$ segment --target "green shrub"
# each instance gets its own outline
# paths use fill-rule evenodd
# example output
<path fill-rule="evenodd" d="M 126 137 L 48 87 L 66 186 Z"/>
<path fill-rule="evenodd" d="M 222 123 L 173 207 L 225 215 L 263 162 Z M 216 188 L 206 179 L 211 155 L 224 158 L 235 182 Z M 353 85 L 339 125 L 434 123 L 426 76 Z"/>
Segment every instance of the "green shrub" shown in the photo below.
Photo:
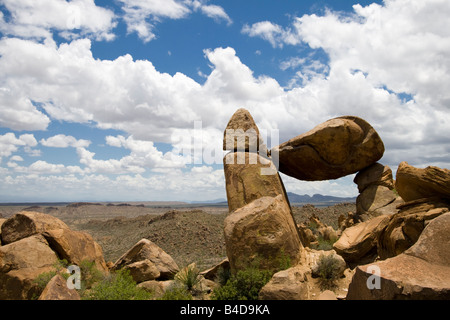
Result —
<path fill-rule="evenodd" d="M 321 255 L 318 261 L 317 266 L 317 272 L 319 276 L 320 282 L 321 287 L 329 289 L 335 287 L 335 282 L 339 276 L 339 260 L 333 255 Z"/>
<path fill-rule="evenodd" d="M 193 298 L 192 294 L 191 294 L 185 286 L 179 283 L 175 283 L 175 284 L 168 288 L 165 292 L 158 300 L 192 300 Z"/>
<path fill-rule="evenodd" d="M 151 298 L 151 294 L 143 289 L 136 286 L 136 283 L 133 279 L 128 270 L 119 270 L 103 278 L 103 280 L 92 286 L 91 289 L 86 291 L 82 298 L 84 300 L 147 300 Z"/>
<path fill-rule="evenodd" d="M 216 277 L 216 281 L 220 286 L 224 286 L 231 277 L 231 270 L 228 268 L 226 268 L 220 267 L 217 272 Z"/>
<path fill-rule="evenodd" d="M 315 247 L 314 245 L 314 249 L 319 250 L 325 250 L 325 251 L 334 249 L 333 248 L 333 244 L 338 240 L 336 239 L 325 240 L 322 236 L 318 236 L 317 240 L 318 242 L 318 243 Z"/>
<path fill-rule="evenodd" d="M 186 287 L 187 290 L 192 290 L 200 281 L 200 272 L 196 266 L 194 265 L 190 265 L 180 271 L 175 277 L 174 280 L 177 281 Z"/>
<path fill-rule="evenodd" d="M 273 272 L 266 270 L 262 270 L 255 268 L 250 268 L 238 271 L 235 275 L 232 275 L 225 285 L 214 290 L 211 298 L 215 300 L 257 300 L 259 292 L 266 283 L 271 279 Z"/>
<path fill-rule="evenodd" d="M 86 260 L 82 260 L 79 266 L 81 274 L 81 290 L 80 294 L 83 295 L 85 290 L 92 288 L 94 284 L 99 282 L 103 280 L 104 276 L 102 272 L 97 269 L 95 265 L 95 262 Z"/>

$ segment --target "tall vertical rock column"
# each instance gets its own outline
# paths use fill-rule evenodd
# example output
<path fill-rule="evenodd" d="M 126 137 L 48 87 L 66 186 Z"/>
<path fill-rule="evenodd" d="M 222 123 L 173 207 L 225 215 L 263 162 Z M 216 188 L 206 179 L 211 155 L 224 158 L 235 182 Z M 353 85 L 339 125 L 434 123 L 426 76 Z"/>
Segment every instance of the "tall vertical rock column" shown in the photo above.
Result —
<path fill-rule="evenodd" d="M 286 265 L 286 261 L 293 265 L 300 262 L 303 247 L 301 243 L 283 183 L 274 164 L 265 152 L 258 152 L 266 149 L 258 128 L 249 112 L 244 109 L 239 109 L 234 114 L 227 125 L 224 135 L 224 150 L 231 151 L 223 158 L 228 204 L 230 213 L 225 220 L 224 233 L 227 253 L 232 271 L 244 269 L 248 267 L 255 267 L 263 269 L 279 270 Z"/>

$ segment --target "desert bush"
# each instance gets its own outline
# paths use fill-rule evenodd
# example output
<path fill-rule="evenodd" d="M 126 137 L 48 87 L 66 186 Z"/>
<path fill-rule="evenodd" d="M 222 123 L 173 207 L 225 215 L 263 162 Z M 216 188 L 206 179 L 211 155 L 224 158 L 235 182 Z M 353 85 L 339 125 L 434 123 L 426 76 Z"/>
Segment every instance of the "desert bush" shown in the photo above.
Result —
<path fill-rule="evenodd" d="M 186 287 L 187 290 L 192 290 L 200 281 L 200 272 L 196 266 L 194 265 L 190 265 L 180 271 L 175 277 L 174 280 L 177 281 Z"/>
<path fill-rule="evenodd" d="M 68 264 L 67 260 L 63 259 L 59 259 L 53 266 L 54 270 L 42 273 L 34 280 L 34 283 L 36 283 L 40 291 L 44 290 L 48 283 L 53 277 L 59 273 L 60 274 L 65 278 L 67 279 L 69 275 L 69 274 L 60 271 L 63 270 L 68 266 Z"/>
<path fill-rule="evenodd" d="M 185 286 L 178 282 L 175 282 L 175 284 L 168 288 L 164 293 L 158 300 L 191 300 L 194 298 L 193 297 L 190 291 Z"/>
<path fill-rule="evenodd" d="M 333 244 L 338 240 L 334 238 L 332 239 L 325 239 L 321 236 L 318 236 L 317 239 L 318 244 L 314 246 L 313 245 L 313 249 L 320 250 L 325 250 L 325 251 L 334 249 L 333 248 Z"/>
<path fill-rule="evenodd" d="M 231 276 L 231 270 L 228 268 L 226 268 L 220 267 L 217 272 L 215 280 L 220 286 L 224 286 L 230 278 Z"/>
<path fill-rule="evenodd" d="M 317 272 L 319 276 L 320 282 L 321 287 L 328 289 L 335 287 L 335 283 L 339 276 L 339 264 L 340 264 L 338 259 L 336 259 L 334 255 L 321 255 L 317 263 Z"/>
<path fill-rule="evenodd" d="M 147 300 L 151 299 L 152 295 L 143 289 L 136 286 L 136 283 L 133 279 L 128 270 L 123 269 L 104 277 L 100 282 L 93 285 L 91 289 L 85 291 L 82 297 L 83 300 Z"/>
<path fill-rule="evenodd" d="M 259 292 L 266 283 L 271 279 L 273 272 L 268 270 L 261 270 L 257 268 L 250 268 L 238 271 L 236 274 L 231 275 L 226 284 L 214 290 L 211 298 L 215 300 L 257 300 Z"/>

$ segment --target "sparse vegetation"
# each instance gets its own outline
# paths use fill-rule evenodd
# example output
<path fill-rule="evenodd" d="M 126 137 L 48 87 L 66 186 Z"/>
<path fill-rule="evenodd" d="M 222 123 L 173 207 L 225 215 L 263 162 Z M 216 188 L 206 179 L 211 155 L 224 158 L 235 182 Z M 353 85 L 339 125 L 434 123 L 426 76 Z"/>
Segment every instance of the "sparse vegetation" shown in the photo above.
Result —
<path fill-rule="evenodd" d="M 178 282 L 175 282 L 173 285 L 166 290 L 162 297 L 161 297 L 157 300 L 191 300 L 194 298 L 193 297 L 190 291 L 185 286 Z"/>
<path fill-rule="evenodd" d="M 105 277 L 99 282 L 93 285 L 91 289 L 85 291 L 81 298 L 84 300 L 147 300 L 151 299 L 152 295 L 143 289 L 136 286 L 136 283 L 133 279 L 128 270 L 122 269 Z"/>
<path fill-rule="evenodd" d="M 318 273 L 320 281 L 320 284 L 323 289 L 331 289 L 335 287 L 335 283 L 339 276 L 338 270 L 339 266 L 339 262 L 334 255 L 321 255 L 318 261 Z"/>
<path fill-rule="evenodd" d="M 211 298 L 215 300 L 257 300 L 259 292 L 262 288 L 271 278 L 273 274 L 271 271 L 266 270 L 262 270 L 252 267 L 247 269 L 238 271 L 238 272 L 230 277 L 226 283 L 226 284 L 214 290 L 213 294 Z"/>
<path fill-rule="evenodd" d="M 197 267 L 193 264 L 192 264 L 183 269 L 175 276 L 174 280 L 185 286 L 187 290 L 191 291 L 198 284 L 200 280 L 200 272 Z"/>

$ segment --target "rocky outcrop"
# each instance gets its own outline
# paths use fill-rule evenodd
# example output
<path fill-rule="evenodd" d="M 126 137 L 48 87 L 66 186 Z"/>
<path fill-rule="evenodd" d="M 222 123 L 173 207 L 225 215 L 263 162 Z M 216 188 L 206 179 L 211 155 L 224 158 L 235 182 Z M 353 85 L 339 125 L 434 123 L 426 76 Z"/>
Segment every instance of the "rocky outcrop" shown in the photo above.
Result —
<path fill-rule="evenodd" d="M 430 166 L 424 169 L 421 169 L 411 166 L 406 162 L 401 162 L 397 170 L 395 186 L 397 191 L 402 198 L 407 202 L 430 197 L 439 197 L 450 200 L 450 170 L 438 168 L 439 167 Z"/>
<path fill-rule="evenodd" d="M 42 235 L 33 235 L 0 247 L 0 300 L 17 300 L 30 299 L 35 296 L 39 296 L 40 290 L 38 286 L 34 281 L 41 273 L 52 271 L 54 268 L 53 266 L 58 262 L 58 258 L 54 251 L 49 247 L 48 243 Z"/>
<path fill-rule="evenodd" d="M 384 144 L 376 131 L 363 119 L 351 116 L 333 118 L 321 124 L 310 131 L 279 145 L 271 150 L 271 155 L 279 157 L 279 171 L 297 179 L 311 181 L 335 179 L 357 172 L 378 161 L 384 153 Z"/>
<path fill-rule="evenodd" d="M 377 246 L 380 258 L 385 259 L 398 255 L 412 246 L 419 238 L 422 232 L 428 223 L 440 215 L 450 211 L 450 204 L 435 198 L 426 198 L 419 200 L 408 202 L 400 206 L 398 214 L 392 216 L 388 224 L 379 237 Z"/>
<path fill-rule="evenodd" d="M 0 299 L 30 299 L 39 295 L 41 291 L 34 279 L 45 272 L 55 271 L 55 267 L 60 259 L 65 259 L 71 264 L 79 264 L 85 260 L 96 262 L 96 267 L 106 273 L 108 270 L 104 261 L 101 248 L 89 234 L 71 230 L 61 220 L 46 214 L 34 212 L 19 212 L 4 222 L 2 226 L 2 238 L 4 245 L 0 247 Z"/>
<path fill-rule="evenodd" d="M 137 283 L 154 280 L 159 278 L 161 274 L 157 267 L 156 267 L 154 263 L 147 259 L 139 261 L 126 265 L 125 265 L 124 269 L 128 270 L 134 281 Z"/>
<path fill-rule="evenodd" d="M 115 262 L 112 270 L 118 270 L 138 262 L 148 260 L 156 267 L 160 274 L 158 278 L 159 280 L 170 279 L 180 270 L 178 266 L 171 256 L 153 242 L 147 239 L 143 239 L 138 242 Z M 148 264 L 142 264 L 143 267 L 147 268 Z"/>
<path fill-rule="evenodd" d="M 390 219 L 389 216 L 382 215 L 360 223 L 345 229 L 338 241 L 333 244 L 333 249 L 349 263 L 355 263 L 359 262 L 364 258 L 375 259 L 377 255 L 377 244 L 379 235 L 387 225 Z"/>
<path fill-rule="evenodd" d="M 2 244 L 8 244 L 33 235 L 42 233 L 49 230 L 60 229 L 69 229 L 69 227 L 62 221 L 50 215 L 37 212 L 28 212 L 24 211 L 15 214 L 2 224 L 1 228 Z"/>
<path fill-rule="evenodd" d="M 38 300 L 81 300 L 81 297 L 76 289 L 69 289 L 67 285 L 67 281 L 61 275 L 57 274 L 50 280 L 41 294 Z"/>
<path fill-rule="evenodd" d="M 71 230 L 67 228 L 68 229 L 60 229 L 46 230 L 43 234 L 50 246 L 58 255 L 62 259 L 66 259 L 71 264 L 80 265 L 83 260 L 94 262 L 97 269 L 106 273 L 108 269 L 105 262 L 102 249 L 98 243 L 94 241 L 91 235 L 85 232 Z"/>
<path fill-rule="evenodd" d="M 391 215 L 397 212 L 397 206 L 404 201 L 394 193 L 394 183 L 391 169 L 390 168 L 379 163 L 375 163 L 358 172 L 354 179 L 360 193 L 356 201 L 357 210 L 356 214 L 359 221 L 365 221 L 373 217 L 384 214 L 385 215 Z"/>
<path fill-rule="evenodd" d="M 264 197 L 256 200 L 228 215 L 225 221 L 224 232 L 227 254 L 232 271 L 243 269 L 247 267 L 257 265 L 261 268 L 275 270 L 279 270 L 281 264 L 284 259 L 288 258 L 294 265 L 300 261 L 302 245 L 288 204 L 284 200 L 281 194 L 276 197 Z"/>
<path fill-rule="evenodd" d="M 310 297 L 307 275 L 311 271 L 306 267 L 301 265 L 297 265 L 288 269 L 280 271 L 274 274 L 270 281 L 260 290 L 259 297 L 260 300 L 308 300 Z"/>
<path fill-rule="evenodd" d="M 415 244 L 410 248 L 399 255 L 389 259 L 368 265 L 358 266 L 348 290 L 347 300 L 387 300 L 406 299 L 423 300 L 428 299 L 432 300 L 441 299 L 446 300 L 450 299 L 450 213 L 445 213 L 430 221 Z"/>

